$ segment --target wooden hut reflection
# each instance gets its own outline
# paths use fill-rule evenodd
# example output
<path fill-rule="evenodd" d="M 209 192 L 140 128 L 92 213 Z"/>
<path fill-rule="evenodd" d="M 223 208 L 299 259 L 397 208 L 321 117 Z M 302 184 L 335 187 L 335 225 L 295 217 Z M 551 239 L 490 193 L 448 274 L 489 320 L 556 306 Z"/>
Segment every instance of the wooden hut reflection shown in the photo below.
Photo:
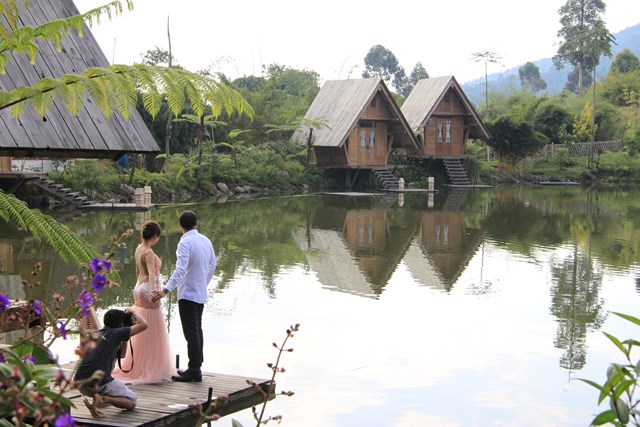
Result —
<path fill-rule="evenodd" d="M 397 209 L 397 197 L 379 199 L 373 198 L 353 200 L 346 208 L 343 200 L 333 205 L 329 204 L 318 208 L 314 214 L 309 235 L 296 237 L 306 252 L 311 266 L 316 271 L 321 282 L 325 287 L 366 296 L 375 296 L 380 295 L 418 231 L 419 217 L 415 211 L 410 210 L 406 211 Z"/>

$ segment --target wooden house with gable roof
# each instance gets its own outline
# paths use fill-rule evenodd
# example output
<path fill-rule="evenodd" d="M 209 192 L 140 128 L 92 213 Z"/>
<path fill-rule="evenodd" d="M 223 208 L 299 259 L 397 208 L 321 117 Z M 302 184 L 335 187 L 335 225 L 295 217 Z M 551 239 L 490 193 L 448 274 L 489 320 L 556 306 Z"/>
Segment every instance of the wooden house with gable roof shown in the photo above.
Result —
<path fill-rule="evenodd" d="M 313 150 L 312 162 L 339 173 L 343 173 L 347 188 L 352 188 L 361 171 L 372 172 L 387 171 L 391 154 L 394 149 L 401 148 L 414 155 L 420 154 L 417 140 L 389 90 L 382 79 L 351 79 L 326 81 L 305 115 L 308 120 L 321 119 L 325 125 L 318 128 L 310 128 L 302 126 L 293 133 L 292 140 L 302 144 L 310 144 Z"/>
<path fill-rule="evenodd" d="M 411 157 L 422 159 L 443 159 L 453 185 L 457 183 L 464 185 L 470 184 L 464 172 L 465 157 L 465 144 L 469 138 L 485 140 L 491 139 L 490 133 L 471 103 L 464 93 L 461 87 L 453 76 L 446 76 L 419 80 L 401 107 L 402 113 L 417 136 L 421 149 L 415 153 L 406 153 Z"/>
<path fill-rule="evenodd" d="M 13 180 L 10 157 L 43 158 L 102 158 L 116 160 L 128 153 L 153 153 L 161 151 L 138 112 L 134 110 L 127 121 L 116 112 L 106 119 L 91 97 L 87 96 L 82 109 L 75 116 L 68 111 L 61 100 L 54 99 L 52 109 L 42 118 L 29 107 L 16 119 L 7 108 L 0 111 L 0 176 L 5 180 Z M 91 67 L 109 67 L 109 62 L 86 24 L 83 30 L 83 37 L 79 37 L 75 30 L 70 30 L 68 35 L 63 36 L 60 42 L 61 51 L 58 52 L 54 43 L 38 42 L 40 49 L 33 65 L 26 54 L 7 54 L 6 73 L 0 76 L 0 90 L 9 91 L 20 87 L 33 85 L 43 78 L 57 78 L 65 74 L 75 74 Z M 16 3 L 19 10 L 20 26 L 36 27 L 52 21 L 80 15 L 72 0 L 30 0 L 26 8 L 22 1 Z"/>

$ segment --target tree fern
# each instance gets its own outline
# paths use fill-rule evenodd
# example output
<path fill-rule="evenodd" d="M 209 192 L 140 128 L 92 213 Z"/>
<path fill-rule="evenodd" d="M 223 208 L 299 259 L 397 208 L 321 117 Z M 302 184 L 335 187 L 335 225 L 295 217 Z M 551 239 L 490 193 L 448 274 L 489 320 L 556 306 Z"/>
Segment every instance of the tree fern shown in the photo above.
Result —
<path fill-rule="evenodd" d="M 74 263 L 79 265 L 84 262 L 89 262 L 92 258 L 101 257 L 99 251 L 82 239 L 65 225 L 35 209 L 29 209 L 26 203 L 9 194 L 7 194 L 0 190 L 0 218 L 7 222 L 15 224 L 20 228 L 32 234 L 37 240 L 51 245 L 63 260 Z"/>

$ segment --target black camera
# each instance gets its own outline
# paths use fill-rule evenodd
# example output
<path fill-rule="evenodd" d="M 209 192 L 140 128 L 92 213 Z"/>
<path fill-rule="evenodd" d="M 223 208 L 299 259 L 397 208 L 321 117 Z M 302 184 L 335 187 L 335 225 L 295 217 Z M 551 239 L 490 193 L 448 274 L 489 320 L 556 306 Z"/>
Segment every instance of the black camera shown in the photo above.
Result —
<path fill-rule="evenodd" d="M 125 326 L 133 326 L 133 325 L 135 322 L 135 318 L 134 313 L 128 312 L 126 314 L 125 312 L 124 325 Z"/>

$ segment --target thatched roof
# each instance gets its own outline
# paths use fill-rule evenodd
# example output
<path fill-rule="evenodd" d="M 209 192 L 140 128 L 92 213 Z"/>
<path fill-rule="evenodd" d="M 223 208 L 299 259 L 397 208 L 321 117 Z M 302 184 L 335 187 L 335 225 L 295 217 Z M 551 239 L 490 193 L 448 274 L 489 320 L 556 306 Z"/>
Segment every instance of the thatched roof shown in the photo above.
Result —
<path fill-rule="evenodd" d="M 317 147 L 341 147 L 345 142 L 349 134 L 373 98 L 379 93 L 397 120 L 403 132 L 401 144 L 417 144 L 412 131 L 388 89 L 382 79 L 350 79 L 348 80 L 336 80 L 326 81 L 306 113 L 305 118 L 312 120 L 322 118 L 328 126 L 313 130 L 313 145 Z M 301 143 L 306 143 L 308 129 L 302 127 L 297 129 L 291 139 Z"/>
<path fill-rule="evenodd" d="M 44 120 L 29 107 L 17 120 L 7 109 L 0 110 L 0 156 L 51 157 L 65 158 L 78 157 L 116 159 L 126 153 L 145 153 L 158 152 L 159 148 L 138 112 L 134 111 L 128 121 L 116 113 L 106 120 L 92 99 L 88 98 L 83 109 L 75 116 L 69 113 L 61 101 L 57 99 Z M 35 64 L 31 64 L 26 54 L 7 55 L 6 74 L 0 76 L 0 90 L 6 91 L 25 86 L 31 86 L 44 77 L 59 77 L 64 74 L 74 74 L 90 67 L 108 67 L 109 62 L 86 25 L 81 39 L 73 29 L 61 42 L 62 51 L 58 52 L 52 43 L 39 43 L 41 51 L 36 57 Z M 30 0 L 26 9 L 21 0 L 15 3 L 20 7 L 20 26 L 38 26 L 51 21 L 80 14 L 72 0 Z"/>
<path fill-rule="evenodd" d="M 444 76 L 419 80 L 401 107 L 401 111 L 412 129 L 415 130 L 425 125 L 431 117 L 447 92 L 451 90 L 455 95 L 466 110 L 469 117 L 470 132 L 469 136 L 473 138 L 486 140 L 490 138 L 490 133 L 479 116 L 472 104 L 464 93 L 461 87 L 453 76 Z"/>

